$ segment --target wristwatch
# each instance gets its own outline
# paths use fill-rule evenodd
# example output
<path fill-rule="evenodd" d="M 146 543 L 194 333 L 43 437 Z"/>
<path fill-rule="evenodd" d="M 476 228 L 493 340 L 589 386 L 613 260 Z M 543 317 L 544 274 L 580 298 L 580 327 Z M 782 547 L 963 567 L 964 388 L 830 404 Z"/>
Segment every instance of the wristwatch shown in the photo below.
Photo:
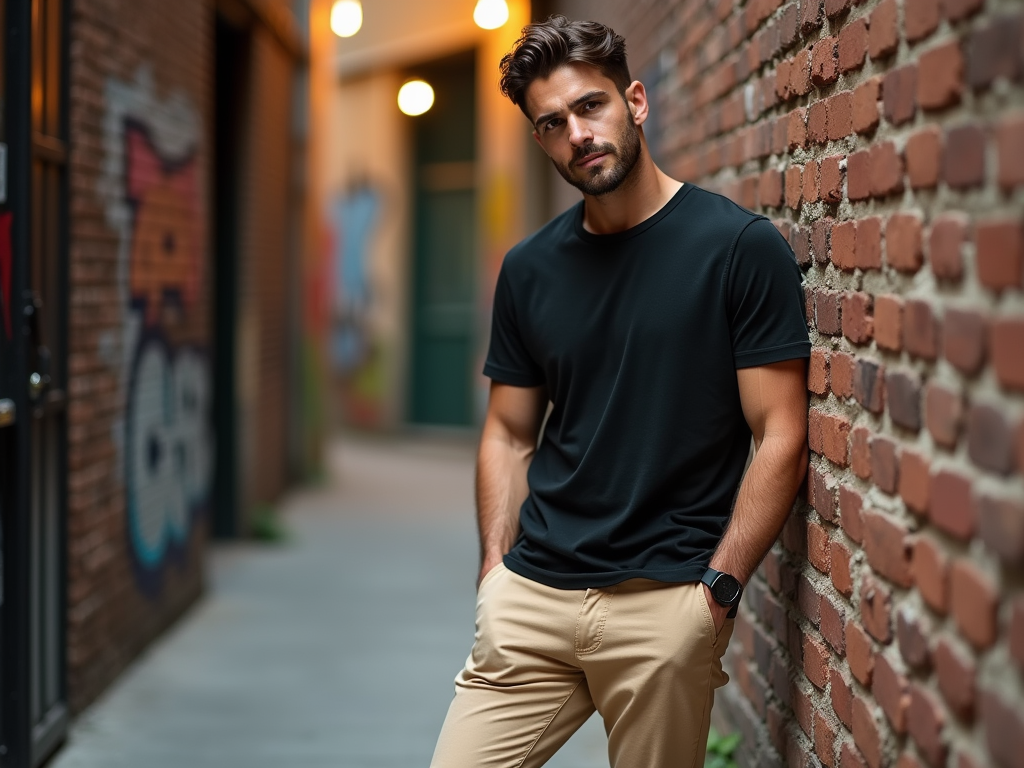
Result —
<path fill-rule="evenodd" d="M 708 567 L 700 580 L 709 588 L 712 596 L 719 605 L 732 608 L 726 616 L 731 619 L 736 616 L 743 588 L 739 581 L 729 574 Z"/>

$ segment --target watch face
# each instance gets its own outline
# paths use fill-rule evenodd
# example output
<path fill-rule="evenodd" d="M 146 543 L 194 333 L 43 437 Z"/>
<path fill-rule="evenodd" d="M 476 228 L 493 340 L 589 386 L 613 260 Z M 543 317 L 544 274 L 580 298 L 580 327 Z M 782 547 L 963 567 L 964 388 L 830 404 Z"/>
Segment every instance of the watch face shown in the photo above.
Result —
<path fill-rule="evenodd" d="M 724 605 L 732 604 L 739 596 L 741 589 L 738 580 L 728 574 L 722 573 L 715 580 L 711 588 L 712 594 L 716 601 Z"/>

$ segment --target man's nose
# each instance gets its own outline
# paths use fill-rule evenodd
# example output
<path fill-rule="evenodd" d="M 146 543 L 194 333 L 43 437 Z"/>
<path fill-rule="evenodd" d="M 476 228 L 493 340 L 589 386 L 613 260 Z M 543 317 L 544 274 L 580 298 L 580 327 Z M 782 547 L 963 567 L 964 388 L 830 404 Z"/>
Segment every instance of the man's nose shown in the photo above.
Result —
<path fill-rule="evenodd" d="M 570 115 L 567 120 L 569 131 L 569 141 L 574 147 L 579 147 L 585 144 L 593 142 L 594 138 L 593 134 L 587 122 L 574 115 Z"/>

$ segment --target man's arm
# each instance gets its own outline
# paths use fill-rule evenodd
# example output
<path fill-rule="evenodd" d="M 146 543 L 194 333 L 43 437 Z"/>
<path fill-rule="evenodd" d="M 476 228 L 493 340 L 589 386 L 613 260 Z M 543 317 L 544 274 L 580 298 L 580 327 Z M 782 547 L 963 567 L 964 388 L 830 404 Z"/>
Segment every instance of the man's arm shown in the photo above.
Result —
<path fill-rule="evenodd" d="M 798 359 L 737 371 L 742 410 L 753 435 L 756 452 L 741 484 L 729 525 L 710 563 L 711 568 L 731 574 L 745 585 L 781 532 L 807 468 L 807 429 L 808 407 L 806 384 L 806 360 Z M 716 623 L 720 627 L 729 609 L 714 602 L 705 586 Z"/>
<path fill-rule="evenodd" d="M 492 382 L 488 408 L 482 432 L 478 456 L 476 478 L 476 496 L 481 554 L 481 565 L 478 582 L 493 568 L 512 547 L 519 533 L 519 510 L 528 493 L 527 470 L 534 454 L 547 403 L 546 389 L 542 387 L 518 387 Z"/>

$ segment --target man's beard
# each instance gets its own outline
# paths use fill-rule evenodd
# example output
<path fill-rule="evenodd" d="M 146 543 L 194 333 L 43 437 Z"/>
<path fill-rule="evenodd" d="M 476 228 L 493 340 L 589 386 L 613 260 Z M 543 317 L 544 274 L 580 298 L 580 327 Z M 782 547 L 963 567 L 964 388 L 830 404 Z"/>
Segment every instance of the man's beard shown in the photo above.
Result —
<path fill-rule="evenodd" d="M 589 196 L 600 196 L 617 190 L 629 176 L 638 162 L 641 152 L 641 143 L 639 131 L 634 123 L 627 118 L 621 139 L 619 148 L 610 143 L 598 145 L 591 143 L 578 148 L 569 166 L 575 166 L 596 154 L 606 153 L 614 159 L 613 165 L 607 169 L 600 167 L 578 169 L 587 176 L 581 178 L 574 174 L 570 167 L 553 162 L 560 175 L 570 184 Z"/>

